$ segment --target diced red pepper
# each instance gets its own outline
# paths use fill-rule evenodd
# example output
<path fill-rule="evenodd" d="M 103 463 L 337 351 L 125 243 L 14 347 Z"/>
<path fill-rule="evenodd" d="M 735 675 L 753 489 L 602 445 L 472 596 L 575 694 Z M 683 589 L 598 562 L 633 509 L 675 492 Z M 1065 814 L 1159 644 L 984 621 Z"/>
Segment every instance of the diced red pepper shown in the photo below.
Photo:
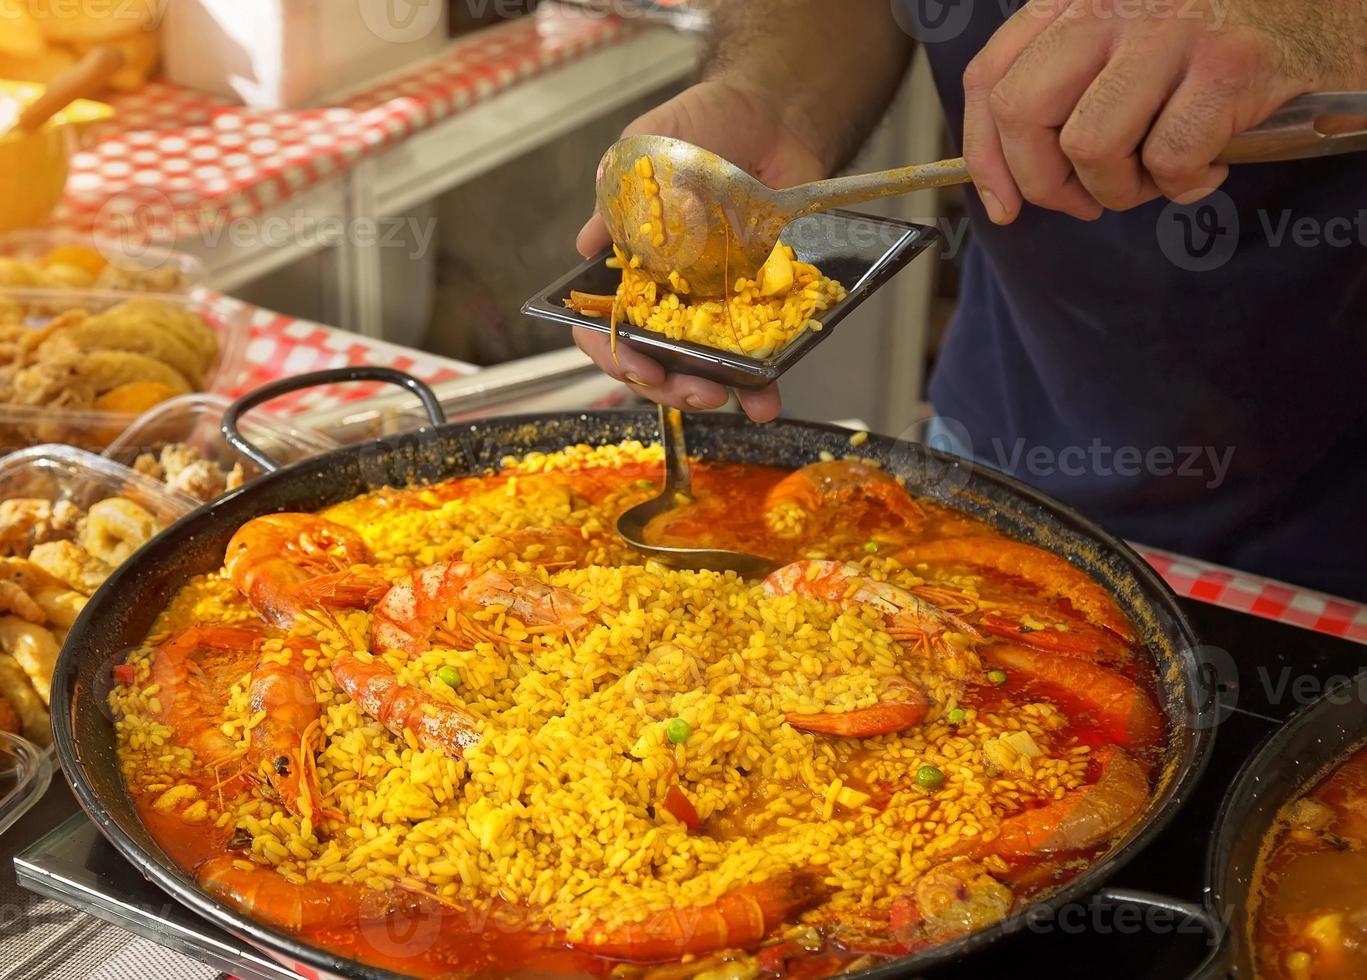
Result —
<path fill-rule="evenodd" d="M 762 973 L 781 974 L 785 972 L 788 959 L 802 955 L 806 950 L 797 941 L 788 941 L 765 947 L 756 954 L 756 961 Z"/>
<path fill-rule="evenodd" d="M 891 906 L 889 923 L 892 934 L 902 942 L 920 923 L 921 915 L 919 908 L 913 897 L 909 895 L 902 895 L 895 898 Z"/>
<path fill-rule="evenodd" d="M 133 665 L 125 663 L 121 663 L 113 666 L 112 671 L 114 680 L 117 685 L 124 686 L 130 686 L 134 683 L 135 677 L 135 673 Z"/>
<path fill-rule="evenodd" d="M 689 832 L 695 832 L 699 829 L 701 822 L 696 809 L 677 784 L 672 784 L 666 794 L 664 805 L 667 810 L 688 828 Z"/>

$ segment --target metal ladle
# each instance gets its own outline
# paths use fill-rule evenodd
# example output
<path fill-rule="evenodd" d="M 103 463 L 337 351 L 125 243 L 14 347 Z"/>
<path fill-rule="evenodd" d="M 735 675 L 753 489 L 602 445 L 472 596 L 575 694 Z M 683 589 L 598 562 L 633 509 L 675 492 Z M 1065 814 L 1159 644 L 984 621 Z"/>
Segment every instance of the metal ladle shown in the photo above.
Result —
<path fill-rule="evenodd" d="M 720 297 L 738 277 L 753 279 L 786 226 L 797 218 L 830 209 L 929 188 L 969 182 L 971 178 L 963 158 L 814 182 L 780 190 L 771 188 L 716 154 L 686 142 L 661 136 L 634 136 L 616 142 L 604 155 L 597 174 L 598 208 L 613 240 L 658 281 L 666 282 L 673 271 L 686 280 L 691 296 Z M 1316 128 L 1324 117 L 1367 115 L 1367 92 L 1314 93 L 1293 99 L 1258 126 L 1232 138 L 1219 158 L 1219 163 L 1260 163 L 1367 150 L 1367 130 L 1332 132 Z M 651 160 L 651 177 L 645 177 L 636 167 L 642 157 Z"/>
<path fill-rule="evenodd" d="M 645 539 L 645 529 L 653 518 L 692 500 L 691 475 L 681 411 L 661 405 L 659 409 L 659 424 L 665 456 L 665 484 L 659 495 L 622 513 L 617 520 L 616 530 L 626 544 L 647 557 L 673 568 L 697 570 L 732 571 L 747 579 L 763 578 L 779 564 L 766 558 L 741 552 L 719 549 L 666 547 L 649 544 Z"/>

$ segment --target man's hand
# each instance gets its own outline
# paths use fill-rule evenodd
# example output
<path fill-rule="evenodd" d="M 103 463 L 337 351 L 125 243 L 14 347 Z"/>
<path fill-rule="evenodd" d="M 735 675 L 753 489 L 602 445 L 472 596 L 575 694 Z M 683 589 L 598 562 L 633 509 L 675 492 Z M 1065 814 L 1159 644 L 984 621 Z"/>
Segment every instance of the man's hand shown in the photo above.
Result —
<path fill-rule="evenodd" d="M 785 124 L 779 112 L 765 104 L 758 95 L 721 81 L 707 81 L 692 87 L 631 123 L 622 135 L 654 134 L 680 138 L 711 150 L 739 165 L 770 186 L 784 187 L 825 177 L 824 166 L 813 151 Z M 682 409 L 707 409 L 722 406 L 728 397 L 725 387 L 700 378 L 667 374 L 660 365 L 629 346 L 619 343 L 614 364 L 607 334 L 576 327 L 575 342 L 607 375 L 637 385 L 644 397 Z M 777 385 L 760 391 L 739 393 L 742 406 L 750 417 L 760 422 L 776 418 L 781 407 Z M 610 244 L 604 223 L 595 215 L 578 235 L 577 248 L 588 258 Z"/>
<path fill-rule="evenodd" d="M 1184 202 L 1198 199 L 1224 182 L 1228 169 L 1214 161 L 1231 137 L 1259 123 L 1285 102 L 1308 91 L 1367 88 L 1367 0 L 1029 0 L 992 38 L 965 71 L 964 152 L 989 218 L 1001 225 L 1015 220 L 1024 201 L 1090 221 L 1105 209 L 1126 210 L 1162 196 Z"/>

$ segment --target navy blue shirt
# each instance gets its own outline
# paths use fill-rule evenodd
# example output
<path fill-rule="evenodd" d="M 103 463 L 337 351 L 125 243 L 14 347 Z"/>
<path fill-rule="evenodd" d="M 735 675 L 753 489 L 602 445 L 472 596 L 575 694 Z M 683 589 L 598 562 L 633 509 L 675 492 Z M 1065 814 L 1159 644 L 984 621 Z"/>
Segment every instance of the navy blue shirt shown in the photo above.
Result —
<path fill-rule="evenodd" d="M 1084 512 L 1124 537 L 1362 600 L 1367 594 L 1367 156 L 1235 167 L 1221 192 L 1185 209 L 1160 201 L 1089 223 L 1027 205 L 1017 222 L 1001 228 L 988 221 L 974 194 L 968 194 L 972 226 L 959 307 L 929 389 L 938 414 L 963 424 L 975 454 Z M 1000 2 L 911 0 L 952 131 L 962 133 L 964 67 L 1005 19 Z"/>

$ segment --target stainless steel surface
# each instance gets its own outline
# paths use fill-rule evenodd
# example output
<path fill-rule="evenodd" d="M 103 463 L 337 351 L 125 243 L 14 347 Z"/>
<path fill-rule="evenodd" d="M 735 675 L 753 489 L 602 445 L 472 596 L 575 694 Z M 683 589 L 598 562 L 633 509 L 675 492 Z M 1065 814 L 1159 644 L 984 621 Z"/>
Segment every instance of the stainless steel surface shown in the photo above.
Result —
<path fill-rule="evenodd" d="M 642 261 L 642 268 L 663 284 L 674 271 L 687 281 L 692 296 L 721 296 L 737 277 L 753 278 L 788 224 L 805 215 L 925 189 L 972 181 L 963 158 L 830 179 L 774 190 L 715 153 L 677 139 L 648 135 L 625 138 L 610 146 L 600 164 L 597 177 L 598 206 L 614 242 Z M 1233 137 L 1217 161 L 1223 163 L 1271 162 L 1367 150 L 1367 121 L 1346 132 L 1332 132 L 1316 127 L 1326 116 L 1367 116 L 1367 92 L 1312 93 L 1293 99 L 1258 126 Z M 646 193 L 635 164 L 645 156 L 652 161 L 662 216 L 653 215 L 654 195 Z"/>
<path fill-rule="evenodd" d="M 675 270 L 688 282 L 692 296 L 721 296 L 738 277 L 753 278 L 787 225 L 801 216 L 926 188 L 966 182 L 970 179 L 962 159 L 815 182 L 781 190 L 772 189 L 715 153 L 680 140 L 659 136 L 634 136 L 613 143 L 601 160 L 597 177 L 598 206 L 614 242 L 642 261 L 643 268 L 662 282 Z M 662 212 L 663 240 L 657 236 L 652 220 L 653 195 L 645 193 L 636 165 L 643 156 L 651 159 Z"/>
<path fill-rule="evenodd" d="M 146 902 L 145 928 L 136 930 L 109 924 L 118 920 L 106 916 L 94 917 L 69 907 L 94 908 L 45 888 L 36 893 L 23 865 L 37 842 L 52 840 L 50 832 L 59 825 L 83 826 L 88 836 L 99 837 L 94 827 L 84 818 L 64 779 L 58 778 L 36 804 L 0 838 L 0 980 L 87 980 L 140 980 L 153 976 L 170 980 L 215 980 L 219 971 L 165 948 L 162 923 L 170 915 L 189 915 L 99 841 L 111 869 L 104 884 L 105 889 L 142 889 L 156 901 Z M 75 848 L 55 843 L 52 850 L 64 859 L 80 860 Z M 271 977 L 267 980 L 292 980 L 287 977 Z"/>
<path fill-rule="evenodd" d="M 432 385 L 449 420 L 455 421 L 496 413 L 585 409 L 624 391 L 621 385 L 604 376 L 578 348 L 566 348 L 490 367 L 469 376 Z M 397 390 L 361 402 L 299 416 L 299 421 L 347 443 L 404 432 L 426 422 L 417 398 Z"/>
<path fill-rule="evenodd" d="M 1323 92 L 1304 95 L 1288 102 L 1261 124 L 1232 138 L 1217 161 L 1231 164 L 1282 161 L 1340 154 L 1367 150 L 1367 92 Z M 1327 124 L 1329 117 L 1345 117 L 1346 128 Z"/>
<path fill-rule="evenodd" d="M 734 571 L 746 578 L 760 578 L 772 571 L 777 563 L 762 557 L 729 550 L 662 547 L 648 544 L 645 539 L 645 529 L 652 519 L 692 500 L 691 473 L 683 427 L 683 412 L 660 405 L 658 410 L 666 467 L 664 487 L 658 496 L 626 511 L 619 516 L 616 527 L 619 535 L 629 546 L 646 556 L 670 567 L 699 570 Z"/>

